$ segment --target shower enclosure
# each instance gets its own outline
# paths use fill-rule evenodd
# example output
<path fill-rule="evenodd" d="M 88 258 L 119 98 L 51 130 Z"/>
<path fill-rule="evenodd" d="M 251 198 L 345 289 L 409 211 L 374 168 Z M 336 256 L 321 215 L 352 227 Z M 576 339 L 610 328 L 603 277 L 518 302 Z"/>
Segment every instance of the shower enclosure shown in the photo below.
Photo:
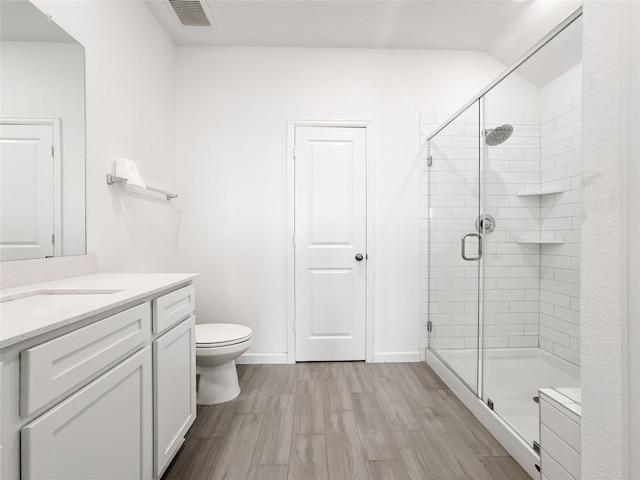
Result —
<path fill-rule="evenodd" d="M 581 18 L 578 10 L 522 59 L 452 117 L 430 111 L 421 115 L 422 144 L 426 150 L 421 170 L 422 297 L 421 314 L 427 361 L 441 363 L 452 373 L 532 450 L 538 440 L 538 387 L 579 387 L 580 297 L 581 153 Z"/>

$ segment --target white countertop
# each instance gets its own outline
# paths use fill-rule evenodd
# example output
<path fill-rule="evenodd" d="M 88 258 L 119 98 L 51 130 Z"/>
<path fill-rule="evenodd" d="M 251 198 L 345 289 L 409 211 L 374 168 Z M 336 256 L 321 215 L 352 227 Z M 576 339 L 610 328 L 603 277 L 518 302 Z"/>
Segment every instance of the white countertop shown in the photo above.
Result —
<path fill-rule="evenodd" d="M 0 290 L 0 304 L 0 348 L 4 348 L 54 330 L 153 295 L 169 288 L 190 282 L 199 274 L 190 273 L 98 273 Z"/>
<path fill-rule="evenodd" d="M 553 388 L 543 388 L 539 390 L 540 394 L 546 396 L 549 400 L 554 402 L 559 409 L 564 408 L 566 413 L 578 423 L 581 423 L 581 388 L 561 388 L 555 387 Z"/>

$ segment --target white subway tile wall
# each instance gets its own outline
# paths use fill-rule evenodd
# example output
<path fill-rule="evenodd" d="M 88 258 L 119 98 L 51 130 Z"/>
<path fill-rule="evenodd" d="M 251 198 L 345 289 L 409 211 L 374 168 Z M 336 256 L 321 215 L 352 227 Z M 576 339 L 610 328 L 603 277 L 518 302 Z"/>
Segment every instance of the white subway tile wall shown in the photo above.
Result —
<path fill-rule="evenodd" d="M 421 274 L 420 345 L 422 352 L 429 344 L 433 350 L 476 348 L 478 331 L 478 285 L 482 280 L 484 333 L 483 346 L 487 348 L 540 347 L 574 364 L 579 364 L 580 313 L 579 256 L 581 213 L 581 136 L 580 73 L 572 71 L 541 89 L 541 111 L 497 115 L 485 114 L 486 129 L 509 122 L 514 128 L 513 135 L 502 145 L 480 148 L 478 106 L 474 105 L 432 140 L 430 153 L 426 148 L 426 137 L 449 116 L 445 113 L 425 113 L 420 115 L 420 139 L 423 146 L 421 165 Z M 496 218 L 495 230 L 484 235 L 483 263 L 463 260 L 460 254 L 462 235 L 476 231 L 475 223 L 480 211 Z M 563 192 L 543 195 L 518 196 L 518 193 L 557 188 Z M 555 239 L 564 243 L 519 243 L 518 239 Z M 477 253 L 477 240 L 469 236 L 466 246 L 467 255 Z M 431 167 L 426 163 L 429 152 L 434 159 Z M 432 333 L 426 330 L 429 319 L 433 325 Z"/>
<path fill-rule="evenodd" d="M 565 244 L 542 245 L 540 259 L 540 347 L 576 365 L 580 364 L 580 231 L 582 219 L 581 169 L 581 65 L 542 89 L 541 94 L 543 108 L 541 118 L 541 188 L 560 186 L 564 192 L 541 197 L 541 228 L 543 232 L 551 232 L 565 240 Z"/>
<path fill-rule="evenodd" d="M 540 184 L 540 121 L 537 112 L 486 114 L 485 119 L 487 130 L 506 123 L 513 126 L 513 134 L 508 140 L 498 146 L 488 146 L 482 150 L 484 172 L 493 172 L 493 177 L 484 176 L 482 205 L 484 213 L 490 214 L 496 218 L 495 231 L 484 235 L 485 246 L 484 265 L 485 271 L 498 274 L 493 283 L 484 283 L 484 299 L 485 305 L 484 322 L 485 348 L 492 348 L 497 342 L 487 342 L 486 337 L 498 337 L 500 347 L 514 348 L 521 347 L 537 347 L 539 343 L 539 294 L 540 244 L 518 243 L 518 239 L 540 237 L 540 196 L 517 196 L 522 192 L 538 189 Z"/>

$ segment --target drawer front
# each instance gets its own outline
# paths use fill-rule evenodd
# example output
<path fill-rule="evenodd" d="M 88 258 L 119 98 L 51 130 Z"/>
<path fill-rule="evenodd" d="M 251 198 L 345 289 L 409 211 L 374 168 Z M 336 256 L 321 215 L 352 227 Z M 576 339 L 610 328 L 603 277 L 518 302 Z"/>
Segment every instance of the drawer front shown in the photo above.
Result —
<path fill-rule="evenodd" d="M 21 392 L 20 413 L 24 416 L 29 415 L 58 397 L 80 385 L 104 369 L 132 352 L 150 336 L 151 308 L 149 303 L 145 303 L 27 350 L 21 353 L 21 375 L 20 388 Z"/>
<path fill-rule="evenodd" d="M 541 401 L 540 406 L 540 418 L 541 422 L 579 453 L 581 452 L 581 427 L 575 422 L 551 404 L 545 401 Z"/>
<path fill-rule="evenodd" d="M 551 480 L 575 480 L 573 476 L 566 471 L 549 453 L 542 449 L 541 454 L 541 472 L 544 478 Z"/>
<path fill-rule="evenodd" d="M 153 300 L 153 333 L 160 333 L 178 322 L 191 316 L 195 310 L 195 285 L 189 285 L 184 287 Z"/>
<path fill-rule="evenodd" d="M 565 442 L 552 432 L 545 426 L 541 424 L 541 448 L 558 462 L 562 468 L 568 472 L 573 477 L 579 480 L 581 477 L 581 456 Z"/>

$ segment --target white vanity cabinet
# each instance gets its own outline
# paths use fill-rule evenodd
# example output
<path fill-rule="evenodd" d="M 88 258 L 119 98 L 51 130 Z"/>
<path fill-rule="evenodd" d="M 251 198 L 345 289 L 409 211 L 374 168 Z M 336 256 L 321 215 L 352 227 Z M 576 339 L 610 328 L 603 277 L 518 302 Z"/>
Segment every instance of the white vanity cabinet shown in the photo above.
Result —
<path fill-rule="evenodd" d="M 541 460 L 541 480 L 581 480 L 581 419 L 580 390 L 576 388 L 546 388 L 539 390 L 540 400 L 539 405 Z"/>
<path fill-rule="evenodd" d="M 175 455 L 196 415 L 195 366 L 195 309 L 194 286 L 184 282 L 173 284 L 146 294 L 138 294 L 130 303 L 119 302 L 73 324 L 66 323 L 54 330 L 10 343 L 3 337 L 0 365 L 2 383 L 0 408 L 2 416 L 0 475 L 1 480 L 93 480 L 158 480 Z"/>
<path fill-rule="evenodd" d="M 154 300 L 154 330 L 158 330 L 160 336 L 153 342 L 154 366 L 154 472 L 156 479 L 160 477 L 183 442 L 187 431 L 194 421 L 196 416 L 195 325 L 194 306 L 194 287 L 191 285 Z"/>

